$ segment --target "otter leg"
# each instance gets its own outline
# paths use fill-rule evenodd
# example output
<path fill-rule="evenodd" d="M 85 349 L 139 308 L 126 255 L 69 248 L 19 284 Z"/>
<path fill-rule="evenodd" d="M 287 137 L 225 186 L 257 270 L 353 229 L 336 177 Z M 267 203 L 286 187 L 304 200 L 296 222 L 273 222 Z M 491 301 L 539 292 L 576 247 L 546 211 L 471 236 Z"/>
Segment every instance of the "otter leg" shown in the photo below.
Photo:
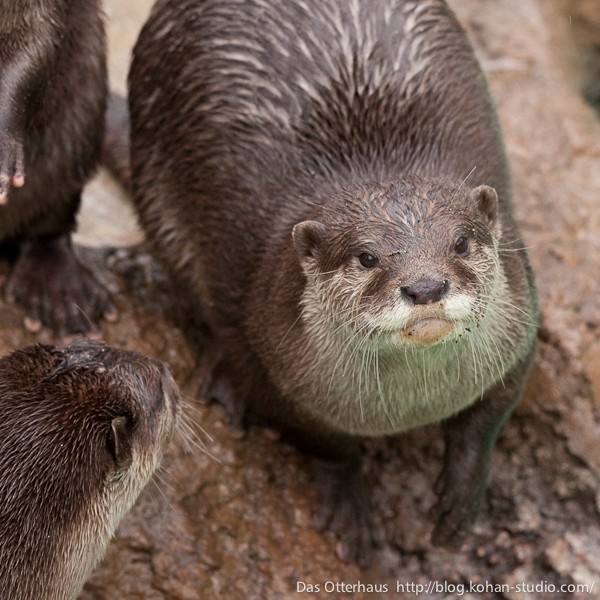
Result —
<path fill-rule="evenodd" d="M 528 370 L 528 363 L 521 363 L 504 378 L 504 385 L 500 383 L 491 388 L 470 407 L 444 423 L 444 429 L 446 445 L 444 465 L 434 489 L 439 498 L 432 510 L 432 516 L 438 521 L 431 540 L 437 545 L 456 548 L 461 545 L 477 515 L 484 494 L 493 450 L 498 434 L 521 396 Z"/>
<path fill-rule="evenodd" d="M 19 247 L 19 253 L 7 283 L 6 294 L 8 301 L 20 301 L 26 307 L 25 327 L 31 331 L 39 331 L 43 323 L 49 326 L 59 338 L 64 339 L 68 333 L 87 333 L 96 331 L 95 323 L 102 317 L 114 320 L 116 311 L 105 288 L 78 262 L 73 252 L 69 234 L 37 238 L 21 243 Z"/>
<path fill-rule="evenodd" d="M 205 347 L 203 359 L 204 363 L 202 370 L 203 378 L 199 393 L 200 397 L 213 402 L 217 402 L 223 406 L 228 414 L 231 426 L 238 432 L 245 431 L 248 423 L 248 417 L 249 405 L 247 399 L 248 393 L 241 389 L 239 384 L 235 385 L 231 375 L 240 371 L 240 362 L 235 368 L 236 362 L 232 361 L 228 354 L 213 337 L 209 337 L 203 341 Z"/>
<path fill-rule="evenodd" d="M 363 568 L 370 566 L 373 542 L 369 503 L 362 474 L 360 453 L 345 459 L 335 460 L 313 459 L 312 465 L 316 484 L 319 495 L 319 505 L 313 516 L 313 525 L 319 531 L 329 530 L 335 534 L 338 539 L 337 551 L 338 557 L 346 562 L 356 562 Z"/>
<path fill-rule="evenodd" d="M 109 97 L 105 117 L 105 132 L 100 161 L 123 186 L 127 191 L 131 192 L 131 169 L 129 153 L 130 123 L 127 100 L 125 97 L 112 93 Z"/>
<path fill-rule="evenodd" d="M 310 457 L 314 481 L 318 493 L 317 506 L 313 515 L 313 526 L 319 531 L 331 531 L 336 537 L 338 541 L 336 549 L 338 557 L 346 562 L 356 562 L 362 567 L 369 567 L 371 560 L 373 541 L 369 500 L 361 470 L 362 454 L 360 443 L 356 437 L 324 428 L 322 424 L 307 419 L 305 415 L 297 414 L 293 416 L 297 423 L 303 423 L 301 428 L 291 428 L 287 425 L 284 431 L 287 438 Z"/>

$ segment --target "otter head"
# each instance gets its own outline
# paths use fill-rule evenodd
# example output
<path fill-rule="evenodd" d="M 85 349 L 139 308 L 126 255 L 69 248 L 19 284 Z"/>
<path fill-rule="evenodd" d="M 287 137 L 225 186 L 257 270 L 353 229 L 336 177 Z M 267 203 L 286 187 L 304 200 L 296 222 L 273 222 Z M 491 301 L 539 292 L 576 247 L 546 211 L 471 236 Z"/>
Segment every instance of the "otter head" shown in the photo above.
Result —
<path fill-rule="evenodd" d="M 470 189 L 447 180 L 426 180 L 413 178 L 394 183 L 357 185 L 333 192 L 324 210 L 313 220 L 298 223 L 293 230 L 294 245 L 307 281 L 303 301 L 306 322 L 319 321 L 320 331 L 323 326 L 361 338 L 359 331 L 379 346 L 431 346 L 469 333 L 483 317 L 499 279 L 498 245 L 501 233 L 497 195 L 494 189 L 485 185 Z"/>
<path fill-rule="evenodd" d="M 157 466 L 175 423 L 178 409 L 178 392 L 166 366 L 135 353 L 116 350 L 101 343 L 85 341 L 62 348 L 36 346 L 20 350 L 0 360 L 0 586 L 8 598 L 64 600 L 75 597 L 104 551 L 120 519 L 131 506 Z"/>

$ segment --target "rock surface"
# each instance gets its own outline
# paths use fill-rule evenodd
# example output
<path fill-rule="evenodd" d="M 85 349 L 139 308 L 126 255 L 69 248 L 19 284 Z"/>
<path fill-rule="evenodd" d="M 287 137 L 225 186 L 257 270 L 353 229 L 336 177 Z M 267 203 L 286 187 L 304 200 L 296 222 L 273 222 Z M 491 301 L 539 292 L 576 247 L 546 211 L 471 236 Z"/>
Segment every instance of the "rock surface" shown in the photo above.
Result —
<path fill-rule="evenodd" d="M 380 545 L 372 568 L 366 572 L 337 561 L 333 540 L 312 530 L 309 519 L 315 498 L 304 457 L 265 430 L 253 429 L 242 440 L 230 429 L 222 409 L 197 401 L 196 359 L 179 329 L 164 316 L 168 297 L 161 274 L 143 248 L 81 251 L 114 291 L 121 315 L 118 323 L 103 326 L 106 341 L 168 360 L 188 397 L 186 425 L 170 446 L 162 469 L 121 524 L 106 557 L 84 589 L 80 600 L 213 600 L 268 600 L 296 598 L 411 598 L 417 595 L 435 598 L 578 599 L 600 597 L 600 289 L 600 122 L 581 96 L 571 68 L 575 54 L 575 22 L 593 2 L 530 0 L 451 0 L 451 4 L 471 36 L 489 78 L 499 110 L 513 173 L 515 210 L 537 275 L 543 318 L 537 360 L 526 395 L 502 433 L 495 456 L 486 499 L 475 529 L 461 550 L 453 553 L 430 546 L 428 510 L 434 502 L 432 487 L 439 469 L 443 445 L 438 427 L 414 431 L 397 439 L 368 442 L 365 470 L 372 490 L 376 530 Z M 123 86 L 128 44 L 152 2 L 107 0 L 112 44 L 120 44 L 111 63 L 115 87 Z M 20 308 L 1 304 L 0 352 L 50 338 L 45 331 L 37 337 L 22 331 Z M 106 180 L 87 196 L 91 229 L 77 240 L 95 247 L 106 236 L 96 212 L 104 193 L 113 196 Z M 114 245 L 135 245 L 141 238 L 132 223 L 123 220 L 120 204 L 109 210 L 108 226 L 126 222 Z M 359 583 L 387 587 L 388 593 L 350 591 Z M 563 585 L 595 585 L 593 592 L 559 590 Z M 6 279 L 6 265 L 0 262 L 0 286 Z M 321 593 L 309 593 L 308 584 L 320 585 Z"/>

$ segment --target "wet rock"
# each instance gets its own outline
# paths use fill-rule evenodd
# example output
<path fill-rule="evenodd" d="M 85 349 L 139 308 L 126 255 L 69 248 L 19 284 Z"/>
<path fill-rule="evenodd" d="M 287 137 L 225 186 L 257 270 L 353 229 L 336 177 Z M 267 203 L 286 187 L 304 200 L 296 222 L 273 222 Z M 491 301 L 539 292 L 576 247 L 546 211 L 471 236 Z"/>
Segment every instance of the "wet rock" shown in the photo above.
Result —
<path fill-rule="evenodd" d="M 586 598 L 593 597 L 593 591 L 598 582 L 598 574 L 600 570 L 600 539 L 596 532 L 581 534 L 567 533 L 564 538 L 559 539 L 547 549 L 546 555 L 553 568 L 563 577 L 564 581 L 571 581 L 570 588 L 574 598 Z"/>

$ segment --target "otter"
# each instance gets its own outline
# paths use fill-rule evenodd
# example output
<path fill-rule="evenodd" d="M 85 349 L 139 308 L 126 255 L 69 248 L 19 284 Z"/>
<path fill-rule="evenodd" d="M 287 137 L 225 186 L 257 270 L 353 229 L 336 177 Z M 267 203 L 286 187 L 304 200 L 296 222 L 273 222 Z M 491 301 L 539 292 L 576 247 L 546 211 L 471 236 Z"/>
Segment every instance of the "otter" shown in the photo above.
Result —
<path fill-rule="evenodd" d="M 81 190 L 93 172 L 100 152 L 107 89 L 104 26 L 99 0 L 0 0 L 0 237 L 1 251 L 15 261 L 5 289 L 7 299 L 20 301 L 26 308 L 25 326 L 36 332 L 45 322 L 60 338 L 71 332 L 89 332 L 101 317 L 114 318 L 115 310 L 105 289 L 75 258 L 70 239 L 80 201 Z"/>
<path fill-rule="evenodd" d="M 130 192 L 131 179 L 130 164 L 130 123 L 127 98 L 113 92 L 108 97 L 105 115 L 105 129 L 102 144 L 100 162 L 116 180 L 122 184 L 126 192 Z"/>
<path fill-rule="evenodd" d="M 375 436 L 391 436 L 415 427 L 443 422 L 446 458 L 436 488 L 434 542 L 452 548 L 461 544 L 480 507 L 496 437 L 522 393 L 534 352 L 538 314 L 534 278 L 512 213 L 511 184 L 497 117 L 481 70 L 465 33 L 444 0 L 274 0 L 267 5 L 261 0 L 158 0 L 135 46 L 129 81 L 132 195 L 142 223 L 156 253 L 173 277 L 174 292 L 194 306 L 195 329 L 202 335 L 207 374 L 204 394 L 225 404 L 238 425 L 254 418 L 273 424 L 315 459 L 315 479 L 321 494 L 314 525 L 337 533 L 341 558 L 369 564 L 372 539 L 367 497 L 361 477 L 361 440 Z"/>
<path fill-rule="evenodd" d="M 93 568 L 103 555 L 119 521 L 130 508 L 158 465 L 179 413 L 179 393 L 166 365 L 133 352 L 117 350 L 99 342 L 81 341 L 63 348 L 41 345 L 24 348 L 0 359 L 0 586 L 3 598 L 26 600 L 68 600 L 76 597 Z"/>

